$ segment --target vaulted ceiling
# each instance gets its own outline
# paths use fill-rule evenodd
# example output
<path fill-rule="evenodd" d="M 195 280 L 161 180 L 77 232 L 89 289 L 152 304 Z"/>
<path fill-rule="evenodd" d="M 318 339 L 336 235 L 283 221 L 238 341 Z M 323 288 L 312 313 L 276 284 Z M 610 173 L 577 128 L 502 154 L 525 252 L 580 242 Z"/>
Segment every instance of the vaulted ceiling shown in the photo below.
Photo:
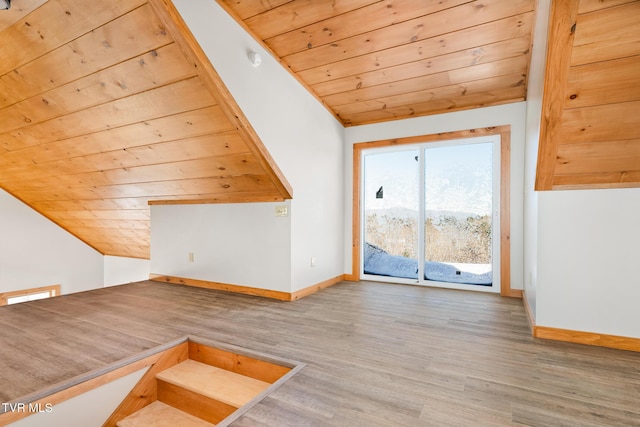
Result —
<path fill-rule="evenodd" d="M 601 188 L 640 187 L 640 0 L 573 0 L 552 3 L 551 12 L 550 40 L 547 61 L 545 92 L 537 172 L 536 189 L 543 190 L 577 188 Z"/>
<path fill-rule="evenodd" d="M 0 187 L 104 254 L 149 258 L 149 204 L 278 201 L 292 197 L 292 189 L 169 0 L 14 0 L 10 11 L 0 11 Z M 216 0 L 346 127 L 525 100 L 536 0 Z M 568 0 L 563 46 L 576 42 L 572 55 L 582 52 L 592 59 L 578 63 L 552 48 L 553 66 L 560 64 L 568 81 L 548 90 L 546 106 L 556 114 L 544 118 L 539 167 L 539 189 L 599 183 L 634 185 L 640 182 L 627 166 L 638 161 L 637 109 L 638 23 L 638 0 Z M 583 135 L 595 135 L 590 141 L 581 136 L 573 141 L 551 124 L 568 122 Z M 617 139 L 589 131 L 607 126 Z M 598 59 L 601 54 L 621 67 L 606 66 Z M 560 78 L 563 72 L 547 69 L 547 79 Z M 621 79 L 606 78 L 614 67 Z M 595 120 L 604 108 L 610 119 Z M 602 108 L 604 96 L 613 106 Z M 627 51 L 618 49 L 623 37 Z M 595 57 L 590 46 L 598 47 Z"/>
<path fill-rule="evenodd" d="M 184 203 L 274 201 L 290 198 L 293 191 L 256 134 L 169 2 L 158 0 L 14 0 L 11 9 L 0 13 L 0 186 L 103 254 L 143 258 L 149 258 L 149 203 Z"/>
<path fill-rule="evenodd" d="M 336 0 L 332 1 L 312 0 L 218 0 L 232 16 L 269 49 L 346 126 L 399 119 L 525 100 L 535 0 Z"/>

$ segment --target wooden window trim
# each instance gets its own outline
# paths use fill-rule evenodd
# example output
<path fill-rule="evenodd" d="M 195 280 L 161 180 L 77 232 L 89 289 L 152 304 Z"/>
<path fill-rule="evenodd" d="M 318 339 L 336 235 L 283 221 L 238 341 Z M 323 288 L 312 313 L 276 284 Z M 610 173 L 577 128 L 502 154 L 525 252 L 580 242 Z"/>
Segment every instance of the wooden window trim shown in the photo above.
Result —
<path fill-rule="evenodd" d="M 511 125 L 466 130 L 394 139 L 390 139 L 359 143 L 353 144 L 353 154 L 352 237 L 352 273 L 345 278 L 355 281 L 360 280 L 360 259 L 361 255 L 360 240 L 360 233 L 361 225 L 360 210 L 361 164 L 362 150 L 376 148 L 413 144 L 426 143 L 477 137 L 499 135 L 500 139 L 500 252 L 500 292 L 501 296 L 518 297 L 522 296 L 521 290 L 511 288 L 510 273 L 510 215 Z"/>
<path fill-rule="evenodd" d="M 41 287 L 12 291 L 0 293 L 0 306 L 8 305 L 9 298 L 20 296 L 25 296 L 40 293 L 46 292 L 50 292 L 52 297 L 59 296 L 61 293 L 61 285 L 57 284 L 55 285 L 45 286 Z"/>

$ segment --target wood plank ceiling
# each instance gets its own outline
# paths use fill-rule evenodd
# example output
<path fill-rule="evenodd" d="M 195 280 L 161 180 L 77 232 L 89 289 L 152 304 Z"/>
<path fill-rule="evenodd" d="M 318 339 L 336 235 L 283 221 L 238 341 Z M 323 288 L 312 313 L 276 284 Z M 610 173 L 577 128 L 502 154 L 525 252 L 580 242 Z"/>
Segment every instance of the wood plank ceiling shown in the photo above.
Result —
<path fill-rule="evenodd" d="M 142 258 L 149 258 L 149 203 L 181 203 L 275 201 L 292 197 L 291 188 L 206 58 L 190 35 L 170 2 L 159 0 L 15 0 L 10 11 L 0 11 L 0 187 L 104 254 Z"/>
<path fill-rule="evenodd" d="M 526 98 L 526 85 L 532 35 L 535 0 L 268 0 L 217 0 L 221 5 L 268 49 L 346 126 L 399 119 L 519 101 Z"/>
<path fill-rule="evenodd" d="M 179 203 L 275 201 L 293 197 L 289 185 L 169 0 L 15 0 L 10 10 L 0 12 L 0 186 L 104 254 L 149 258 L 149 203 Z M 525 100 L 536 0 L 217 0 L 240 24 L 278 58 L 284 66 L 346 126 L 394 120 Z M 550 54 L 538 170 L 538 189 L 595 186 L 640 186 L 639 107 L 640 9 L 638 0 L 568 0 L 551 3 L 564 11 L 551 24 Z M 568 28 L 557 26 L 556 21 L 570 24 Z"/>
<path fill-rule="evenodd" d="M 640 0 L 572 0 L 552 3 L 549 52 L 547 62 L 545 93 L 536 186 L 538 190 L 577 188 L 640 187 Z"/>

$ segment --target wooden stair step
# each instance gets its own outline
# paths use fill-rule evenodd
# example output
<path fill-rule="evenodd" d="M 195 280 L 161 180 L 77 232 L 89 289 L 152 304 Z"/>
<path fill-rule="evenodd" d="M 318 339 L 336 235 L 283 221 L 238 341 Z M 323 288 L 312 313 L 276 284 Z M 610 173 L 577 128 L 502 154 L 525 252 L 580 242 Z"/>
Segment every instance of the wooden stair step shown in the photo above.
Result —
<path fill-rule="evenodd" d="M 189 359 L 158 373 L 155 378 L 238 408 L 247 403 L 271 385 L 270 383 L 259 380 Z"/>
<path fill-rule="evenodd" d="M 121 420 L 117 423 L 117 427 L 174 427 L 178 426 L 183 427 L 213 427 L 215 424 L 210 423 L 159 401 L 155 401 L 140 410 Z"/>

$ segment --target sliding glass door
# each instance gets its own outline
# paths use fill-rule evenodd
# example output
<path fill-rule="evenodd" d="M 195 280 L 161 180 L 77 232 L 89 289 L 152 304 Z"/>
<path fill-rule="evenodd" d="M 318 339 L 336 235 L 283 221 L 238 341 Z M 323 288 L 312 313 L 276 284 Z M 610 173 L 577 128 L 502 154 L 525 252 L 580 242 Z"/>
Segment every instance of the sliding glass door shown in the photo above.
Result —
<path fill-rule="evenodd" d="M 407 146 L 393 149 L 374 149 L 363 152 L 362 199 L 362 277 L 365 279 L 490 291 L 500 291 L 497 265 L 499 218 L 499 137 L 495 136 Z"/>
<path fill-rule="evenodd" d="M 419 213 L 419 188 L 419 149 L 397 151 L 379 150 L 364 156 L 364 192 L 363 245 L 364 273 L 376 276 L 384 276 L 399 279 L 418 279 L 420 254 L 419 249 L 418 226 L 420 218 Z"/>

